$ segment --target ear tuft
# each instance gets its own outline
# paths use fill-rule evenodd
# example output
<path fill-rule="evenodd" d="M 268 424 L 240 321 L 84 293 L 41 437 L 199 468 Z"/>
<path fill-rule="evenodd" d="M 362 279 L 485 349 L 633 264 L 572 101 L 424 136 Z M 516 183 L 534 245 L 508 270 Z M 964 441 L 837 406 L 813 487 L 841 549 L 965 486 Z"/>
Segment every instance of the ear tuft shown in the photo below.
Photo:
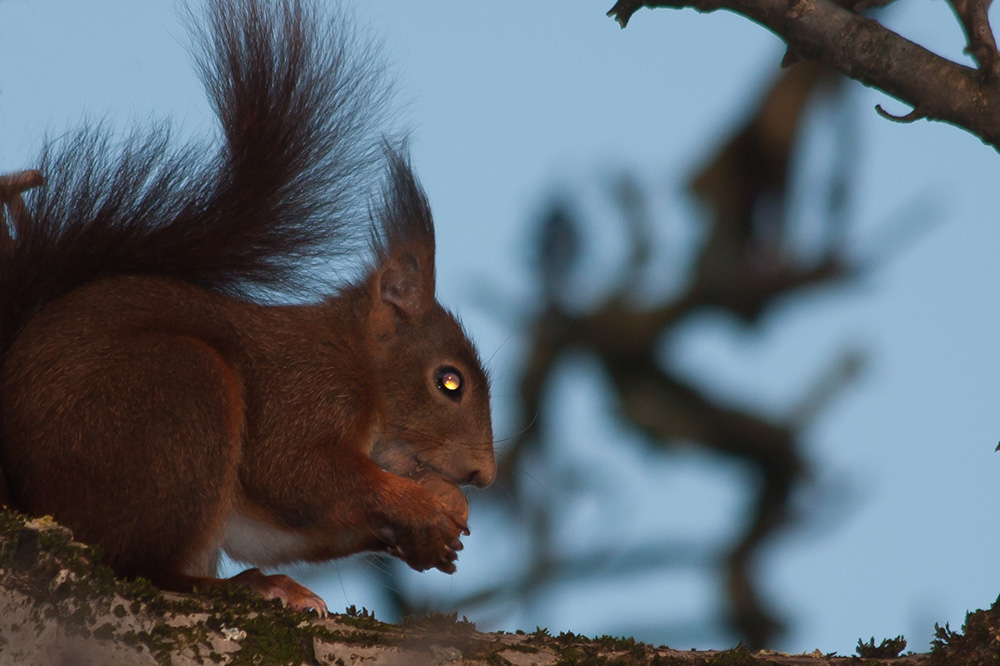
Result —
<path fill-rule="evenodd" d="M 376 263 L 372 273 L 377 290 L 377 307 L 389 306 L 406 317 L 418 317 L 428 310 L 434 301 L 435 285 L 434 253 L 435 249 L 433 222 L 426 196 L 418 184 L 407 160 L 400 152 L 386 147 L 389 175 L 378 217 L 378 228 L 373 240 L 373 253 Z"/>

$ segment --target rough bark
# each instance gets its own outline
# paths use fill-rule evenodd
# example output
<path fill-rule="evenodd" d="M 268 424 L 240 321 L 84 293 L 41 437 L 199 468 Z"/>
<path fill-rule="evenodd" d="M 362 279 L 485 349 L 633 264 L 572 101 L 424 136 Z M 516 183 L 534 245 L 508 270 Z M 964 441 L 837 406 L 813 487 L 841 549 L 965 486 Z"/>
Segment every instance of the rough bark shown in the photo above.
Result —
<path fill-rule="evenodd" d="M 618 0 L 609 13 L 624 27 L 640 7 L 691 8 L 703 12 L 725 9 L 741 14 L 771 30 L 786 42 L 792 60 L 799 58 L 820 60 L 842 74 L 883 91 L 911 106 L 913 111 L 901 117 L 894 117 L 880 110 L 881 114 L 894 120 L 911 121 L 923 118 L 946 122 L 968 130 L 996 149 L 1000 149 L 1000 79 L 994 73 L 997 69 L 997 50 L 985 12 L 986 2 L 957 0 L 952 4 L 969 38 L 969 50 L 981 65 L 981 70 L 964 66 L 940 56 L 889 30 L 877 21 L 828 0 Z"/>

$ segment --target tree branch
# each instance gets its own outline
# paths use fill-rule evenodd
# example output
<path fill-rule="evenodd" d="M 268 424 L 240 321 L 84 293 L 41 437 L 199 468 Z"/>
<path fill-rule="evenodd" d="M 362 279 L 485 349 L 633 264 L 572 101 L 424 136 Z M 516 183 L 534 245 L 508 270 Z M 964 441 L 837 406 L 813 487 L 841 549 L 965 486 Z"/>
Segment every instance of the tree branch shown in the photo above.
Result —
<path fill-rule="evenodd" d="M 29 190 L 44 184 L 44 178 L 38 170 L 30 170 L 9 174 L 0 175 L 0 258 L 13 251 L 13 238 L 26 228 L 29 222 L 24 202 L 21 195 L 24 191 Z M 10 217 L 10 223 L 6 220 L 4 212 L 5 206 Z"/>
<path fill-rule="evenodd" d="M 743 647 L 725 651 L 685 651 L 646 645 L 629 638 L 588 638 L 568 632 L 553 636 L 541 628 L 532 633 L 480 633 L 471 622 L 452 615 L 434 615 L 393 625 L 377 621 L 371 613 L 350 608 L 346 614 L 320 619 L 314 615 L 290 611 L 235 590 L 220 590 L 210 596 L 160 593 L 142 580 L 127 582 L 114 579 L 109 571 L 94 562 L 94 550 L 72 541 L 72 533 L 48 519 L 27 520 L 22 516 L 4 511 L 0 513 L 0 659 L 0 663 L 155 666 L 193 666 L 197 664 L 367 664 L 391 666 L 495 665 L 546 666 L 574 663 L 692 666 L 727 664 L 759 664 L 763 666 L 848 666 L 858 659 L 824 654 L 796 655 L 750 651 Z M 886 654 L 872 654 L 866 665 L 913 666 L 927 663 L 927 655 L 896 656 L 898 649 Z M 961 642 L 963 637 L 949 631 L 948 642 Z"/>
<path fill-rule="evenodd" d="M 996 42 L 989 22 L 988 11 L 992 0 L 948 0 L 955 12 L 966 34 L 968 45 L 966 51 L 974 57 L 985 77 L 995 81 L 1000 77 L 1000 54 L 998 54 Z"/>
<path fill-rule="evenodd" d="M 725 9 L 741 14 L 774 32 L 787 43 L 789 50 L 804 58 L 820 60 L 842 74 L 883 91 L 911 106 L 922 117 L 949 123 L 969 131 L 1000 151 L 1000 80 L 937 55 L 889 30 L 875 20 L 854 13 L 827 0 L 618 0 L 608 14 L 625 27 L 633 14 L 641 7 L 691 8 L 703 12 Z M 984 37 L 975 41 L 969 42 L 983 53 L 989 53 L 989 45 Z M 995 67 L 987 55 L 982 66 Z M 982 21 L 977 26 L 978 34 L 983 34 Z"/>

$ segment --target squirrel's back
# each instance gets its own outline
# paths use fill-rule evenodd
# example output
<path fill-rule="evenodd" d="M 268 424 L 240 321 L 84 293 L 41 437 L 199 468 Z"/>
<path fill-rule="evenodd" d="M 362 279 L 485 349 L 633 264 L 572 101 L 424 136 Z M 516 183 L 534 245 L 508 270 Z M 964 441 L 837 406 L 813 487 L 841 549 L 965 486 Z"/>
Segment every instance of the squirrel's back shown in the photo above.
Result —
<path fill-rule="evenodd" d="M 155 275 L 178 279 L 212 290 L 263 298 L 316 284 L 323 262 L 358 246 L 350 237 L 371 234 L 367 204 L 385 152 L 379 125 L 388 91 L 369 44 L 359 48 L 344 20 L 320 14 L 311 3 L 212 0 L 206 21 L 187 17 L 198 44 L 197 65 L 221 124 L 222 145 L 174 145 L 166 125 L 138 128 L 122 139 L 101 125 L 83 128 L 45 146 L 37 166 L 47 184 L 26 194 L 26 210 L 20 220 L 0 218 L 0 286 L 0 359 L 32 312 L 75 287 L 113 275 Z"/>

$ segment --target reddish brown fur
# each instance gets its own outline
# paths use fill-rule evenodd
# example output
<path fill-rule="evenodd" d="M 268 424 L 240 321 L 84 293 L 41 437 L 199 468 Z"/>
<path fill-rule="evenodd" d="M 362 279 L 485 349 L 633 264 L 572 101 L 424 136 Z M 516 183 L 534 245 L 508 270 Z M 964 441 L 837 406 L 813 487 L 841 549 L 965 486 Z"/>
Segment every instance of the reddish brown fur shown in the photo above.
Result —
<path fill-rule="evenodd" d="M 107 195 L 74 180 L 93 147 L 72 142 L 51 166 L 53 184 L 5 230 L 8 248 L 0 260 L 0 463 L 12 506 L 31 514 L 51 514 L 85 540 L 99 545 L 119 575 L 145 575 L 161 586 L 179 590 L 217 582 L 215 568 L 220 549 L 255 564 L 328 559 L 368 549 L 390 550 L 416 569 L 452 571 L 468 511 L 456 486 L 490 484 L 495 471 L 487 380 L 475 350 L 454 318 L 434 300 L 434 231 L 426 201 L 402 156 L 387 150 L 391 173 L 372 247 L 376 261 L 363 280 L 313 305 L 263 305 L 238 294 L 243 284 L 277 287 L 287 283 L 292 259 L 310 254 L 324 234 L 321 199 L 344 170 L 334 154 L 311 149 L 307 141 L 337 142 L 316 134 L 330 125 L 313 118 L 341 112 L 335 82 L 316 83 L 325 71 L 317 36 L 305 34 L 312 14 L 293 0 L 272 7 L 258 0 L 214 0 L 216 66 L 236 68 L 206 73 L 225 117 L 251 119 L 227 128 L 229 176 L 211 193 L 173 172 L 180 162 L 156 146 L 139 150 L 153 165 L 152 176 L 123 154 L 93 168 L 111 184 Z M 296 606 L 322 608 L 322 601 L 290 579 L 249 571 L 233 579 L 269 596 L 283 597 Z M 296 49 L 306 43 L 304 61 L 288 71 L 256 71 L 290 60 L 273 49 Z M 463 389 L 454 394 L 439 385 L 442 368 L 462 374 Z M 291 90 L 306 103 L 278 105 L 272 98 Z M 266 42 L 268 22 L 278 22 L 279 38 Z M 132 191 L 121 173 L 148 183 Z M 270 171 L 254 171 L 255 160 L 265 160 Z M 285 87 L 266 84 L 272 76 L 285 79 Z M 217 92 L 244 84 L 239 95 Z M 265 107 L 274 117 L 248 111 Z"/>

